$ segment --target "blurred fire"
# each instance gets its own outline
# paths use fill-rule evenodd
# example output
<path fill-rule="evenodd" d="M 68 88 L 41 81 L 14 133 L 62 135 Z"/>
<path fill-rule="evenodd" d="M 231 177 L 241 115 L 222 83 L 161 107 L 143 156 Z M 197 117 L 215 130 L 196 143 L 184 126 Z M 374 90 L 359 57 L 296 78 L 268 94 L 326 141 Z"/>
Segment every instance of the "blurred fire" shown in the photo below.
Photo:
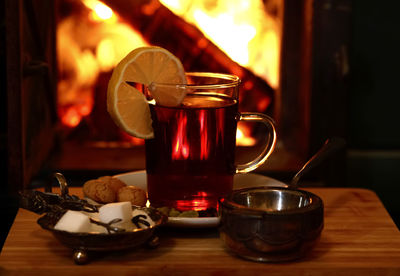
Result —
<path fill-rule="evenodd" d="M 238 125 L 236 136 L 237 141 L 237 145 L 244 146 L 251 146 L 255 145 L 257 141 L 251 134 L 251 130 L 249 126 L 239 124 L 241 125 Z"/>
<path fill-rule="evenodd" d="M 209 39 L 228 55 L 230 58 L 264 79 L 274 88 L 278 88 L 279 76 L 280 34 L 280 23 L 277 17 L 268 16 L 266 12 L 264 3 L 269 1 L 253 0 L 217 0 L 213 1 L 195 0 L 160 0 L 160 2 L 176 14 L 180 16 L 190 23 L 197 26 L 204 34 Z"/>
<path fill-rule="evenodd" d="M 110 72 L 113 68 L 128 52 L 137 47 L 147 45 L 140 34 L 127 24 L 110 8 L 100 1 L 94 0 L 81 0 L 84 9 L 65 18 L 58 24 L 57 33 L 57 50 L 60 75 L 58 85 L 58 111 L 62 124 L 68 127 L 75 127 L 81 122 L 83 118 L 91 113 L 94 105 L 94 86 L 101 72 Z M 193 0 L 189 1 L 179 0 L 160 0 L 161 3 L 188 22 L 197 26 L 207 37 L 236 62 L 252 71 L 257 75 L 264 79 L 274 88 L 278 87 L 279 77 L 278 72 L 280 41 L 278 23 L 276 19 L 266 16 L 262 1 L 240 0 L 225 0 L 211 1 Z M 251 137 L 251 131 L 244 125 L 239 125 L 237 139 L 238 145 L 249 146 L 256 144 L 255 139 Z M 130 138 L 132 144 L 140 144 L 144 141 Z"/>
<path fill-rule="evenodd" d="M 110 8 L 99 1 L 93 0 L 82 0 L 85 8 L 78 13 L 74 13 L 64 19 L 58 24 L 57 31 L 57 54 L 59 70 L 60 75 L 58 85 L 58 111 L 62 124 L 68 127 L 74 127 L 78 125 L 84 117 L 90 114 L 93 108 L 94 100 L 94 88 L 100 73 L 111 71 L 116 64 L 133 48 L 145 45 L 147 45 L 140 35 L 132 29 L 129 25 L 122 22 L 118 17 Z"/>

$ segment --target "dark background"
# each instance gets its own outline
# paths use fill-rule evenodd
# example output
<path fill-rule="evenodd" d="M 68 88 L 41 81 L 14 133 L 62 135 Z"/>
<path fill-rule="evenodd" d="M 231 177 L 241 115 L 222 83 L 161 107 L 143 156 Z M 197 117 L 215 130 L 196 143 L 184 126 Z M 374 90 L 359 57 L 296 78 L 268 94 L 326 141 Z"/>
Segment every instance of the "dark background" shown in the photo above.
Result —
<path fill-rule="evenodd" d="M 348 153 L 346 162 L 347 178 L 337 185 L 374 189 L 399 227 L 400 224 L 400 201 L 397 197 L 400 193 L 400 123 L 400 91 L 398 84 L 400 77 L 400 61 L 399 48 L 400 21 L 395 6 L 395 1 L 386 1 L 354 0 L 352 14 L 352 45 L 349 53 L 350 61 L 350 86 L 347 107 L 347 129 Z M 7 186 L 7 116 L 6 61 L 4 7 L 2 0 L 0 10 L 1 14 L 0 33 L 0 64 L 1 68 L 0 81 L 0 176 L 1 225 L 0 246 L 1 248 L 17 210 L 17 203 L 14 197 L 10 197 Z"/>
<path fill-rule="evenodd" d="M 349 148 L 347 161 L 348 185 L 370 188 L 376 192 L 399 226 L 400 220 L 400 201 L 398 197 L 400 190 L 400 178 L 399 174 L 400 166 L 400 92 L 399 86 L 400 68 L 400 56 L 399 52 L 400 46 L 399 32 L 400 22 L 399 17 L 396 13 L 395 1 L 368 1 L 358 0 L 353 2 L 352 47 L 350 55 L 351 61 L 351 86 L 348 97 L 348 136 Z"/>

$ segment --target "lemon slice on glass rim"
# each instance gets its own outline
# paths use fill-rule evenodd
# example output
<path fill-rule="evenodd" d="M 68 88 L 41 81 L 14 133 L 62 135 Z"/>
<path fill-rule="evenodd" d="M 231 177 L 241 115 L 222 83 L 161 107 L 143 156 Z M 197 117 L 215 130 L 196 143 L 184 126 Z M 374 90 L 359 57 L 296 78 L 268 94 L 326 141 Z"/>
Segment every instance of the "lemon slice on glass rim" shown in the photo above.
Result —
<path fill-rule="evenodd" d="M 107 97 L 107 109 L 114 122 L 123 130 L 129 134 L 139 138 L 148 139 L 153 137 L 153 132 L 151 116 L 148 101 L 143 93 L 127 83 L 143 84 L 148 87 L 153 83 L 184 84 L 186 83 L 184 68 L 180 60 L 167 50 L 159 47 L 150 46 L 148 47 L 140 47 L 130 52 L 126 57 L 122 59 L 114 69 L 108 84 Z M 187 93 L 184 89 L 169 89 L 157 89 L 150 92 L 152 97 L 158 105 L 169 106 L 179 106 Z"/>

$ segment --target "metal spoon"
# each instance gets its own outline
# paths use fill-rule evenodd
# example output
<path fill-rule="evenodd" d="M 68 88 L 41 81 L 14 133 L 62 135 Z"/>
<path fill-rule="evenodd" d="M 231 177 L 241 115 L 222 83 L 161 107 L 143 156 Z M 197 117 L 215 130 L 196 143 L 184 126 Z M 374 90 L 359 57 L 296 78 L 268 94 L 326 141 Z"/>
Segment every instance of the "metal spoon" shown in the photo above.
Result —
<path fill-rule="evenodd" d="M 343 138 L 335 137 L 334 137 L 327 140 L 326 141 L 320 150 L 312 156 L 302 168 L 298 171 L 289 184 L 289 187 L 293 189 L 297 189 L 299 180 L 304 174 L 308 172 L 334 153 L 341 149 L 345 146 L 346 142 Z"/>

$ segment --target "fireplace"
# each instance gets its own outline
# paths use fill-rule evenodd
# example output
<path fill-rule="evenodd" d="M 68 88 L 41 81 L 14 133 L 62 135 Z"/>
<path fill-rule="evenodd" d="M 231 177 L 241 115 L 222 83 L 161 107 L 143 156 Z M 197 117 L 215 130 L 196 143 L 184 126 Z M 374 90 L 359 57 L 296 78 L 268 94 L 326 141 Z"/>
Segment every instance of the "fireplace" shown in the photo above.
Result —
<path fill-rule="evenodd" d="M 33 179 L 56 170 L 68 174 L 107 174 L 144 169 L 144 149 L 142 140 L 133 138 L 120 131 L 109 118 L 105 108 L 107 83 L 116 60 L 120 60 L 124 52 L 143 45 L 156 45 L 166 48 L 181 59 L 187 71 L 208 71 L 234 73 L 242 79 L 240 110 L 264 112 L 275 119 L 278 132 L 278 144 L 273 156 L 257 171 L 262 174 L 289 176 L 330 136 L 345 136 L 344 114 L 347 76 L 348 72 L 347 55 L 350 10 L 350 1 L 274 0 L 254 1 L 229 1 L 229 6 L 222 1 L 186 1 L 186 5 L 178 6 L 179 1 L 155 0 L 129 1 L 103 1 L 103 10 L 98 1 L 70 0 L 46 1 L 45 9 L 34 1 L 11 1 L 6 1 L 7 39 L 7 65 L 9 161 L 9 184 L 16 189 L 29 186 Z M 240 126 L 242 138 L 238 138 L 237 162 L 249 161 L 262 143 L 262 131 L 251 125 Z M 332 166 L 324 171 L 326 178 L 335 181 L 340 175 L 337 165 L 332 178 Z M 257 30 L 248 19 L 253 19 L 260 25 Z M 244 14 L 251 8 L 255 8 L 255 14 Z M 239 50 L 231 53 L 234 44 Z M 237 9 L 237 15 L 231 9 L 234 5 Z M 241 39 L 229 41 L 232 36 Z M 221 27 L 223 33 L 215 33 Z M 251 7 L 255 2 L 259 6 Z M 229 29 L 229 23 L 235 28 Z"/>

